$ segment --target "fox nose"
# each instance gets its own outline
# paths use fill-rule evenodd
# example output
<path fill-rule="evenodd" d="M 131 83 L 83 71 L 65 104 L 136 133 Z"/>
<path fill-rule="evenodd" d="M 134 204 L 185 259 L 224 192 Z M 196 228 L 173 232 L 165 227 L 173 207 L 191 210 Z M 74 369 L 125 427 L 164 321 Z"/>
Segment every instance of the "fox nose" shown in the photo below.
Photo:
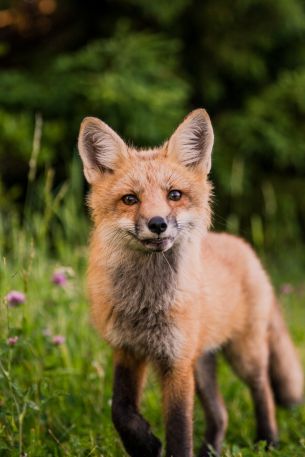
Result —
<path fill-rule="evenodd" d="M 148 223 L 148 227 L 150 230 L 150 231 L 159 235 L 167 229 L 167 224 L 165 220 L 161 217 L 157 216 L 152 218 L 151 218 Z"/>

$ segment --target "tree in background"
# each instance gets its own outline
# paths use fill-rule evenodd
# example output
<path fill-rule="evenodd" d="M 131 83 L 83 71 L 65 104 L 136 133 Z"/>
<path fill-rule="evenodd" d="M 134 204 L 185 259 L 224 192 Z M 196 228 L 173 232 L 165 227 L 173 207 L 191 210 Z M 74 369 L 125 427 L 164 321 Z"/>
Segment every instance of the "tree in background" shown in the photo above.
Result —
<path fill-rule="evenodd" d="M 216 133 L 214 156 L 213 180 L 216 185 L 215 210 L 215 227 L 241 233 L 259 245 L 273 245 L 277 242 L 292 242 L 305 236 L 305 201 L 303 197 L 305 170 L 305 51 L 303 46 L 305 35 L 305 4 L 300 0 L 244 0 L 230 4 L 224 0 L 179 0 L 175 2 L 135 0 L 96 1 L 17 0 L 5 3 L 0 12 L 0 61 L 3 68 L 0 74 L 0 168 L 6 199 L 21 201 L 27 175 L 28 162 L 31 154 L 35 118 L 39 112 L 43 121 L 41 148 L 38 160 L 39 172 L 51 165 L 55 167 L 58 182 L 66 179 L 68 166 L 74 154 L 79 123 L 85 115 L 96 115 L 109 123 L 125 138 L 142 147 L 163 142 L 190 109 L 205 106 L 211 115 Z"/>

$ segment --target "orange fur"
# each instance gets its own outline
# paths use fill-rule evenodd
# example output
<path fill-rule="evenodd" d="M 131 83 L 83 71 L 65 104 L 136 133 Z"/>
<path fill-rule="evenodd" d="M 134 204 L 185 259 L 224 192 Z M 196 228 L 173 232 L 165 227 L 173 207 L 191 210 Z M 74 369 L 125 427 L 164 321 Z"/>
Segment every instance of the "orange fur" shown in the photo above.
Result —
<path fill-rule="evenodd" d="M 141 360 L 140 367 L 151 361 L 157 368 L 162 380 L 167 433 L 167 455 L 188 457 L 192 455 L 191 422 L 194 386 L 194 372 L 206 412 L 207 420 L 215 421 L 216 432 L 207 431 L 201 455 L 208 455 L 207 444 L 211 444 L 219 452 L 226 424 L 226 412 L 212 376 L 210 381 L 201 382 L 198 361 L 204 355 L 223 348 L 234 369 L 249 385 L 255 402 L 258 425 L 258 437 L 271 442 L 276 440 L 276 424 L 269 375 L 269 368 L 285 404 L 301 401 L 303 389 L 303 375 L 293 347 L 277 306 L 273 290 L 267 275 L 250 246 L 241 239 L 227 234 L 208 233 L 211 216 L 210 204 L 211 186 L 207 178 L 213 139 L 212 129 L 207 114 L 202 110 L 196 110 L 182 123 L 169 141 L 159 148 L 145 151 L 128 148 L 110 128 L 100 121 L 90 118 L 84 121 L 81 128 L 79 146 L 87 178 L 92 185 L 89 201 L 94 224 L 90 247 L 88 282 L 93 321 L 103 338 L 107 340 L 119 355 L 120 362 L 134 371 L 137 364 L 131 360 Z M 128 291 L 128 275 L 139 274 L 146 302 L 158 300 L 158 291 L 151 287 L 158 273 L 157 266 L 153 277 L 141 278 L 141 261 L 154 262 L 158 255 L 160 267 L 166 269 L 169 282 L 175 281 L 172 289 L 166 284 L 162 305 L 166 310 L 160 324 L 169 329 L 167 338 L 166 332 L 160 331 L 160 341 L 155 341 L 153 332 L 147 333 L 147 347 L 144 330 L 139 343 L 135 320 L 145 319 L 146 314 L 136 314 L 132 307 L 142 305 L 135 290 L 135 304 L 131 304 L 121 322 L 118 300 L 115 281 L 123 281 L 122 298 L 128 292 L 132 303 L 132 292 Z M 169 240 L 163 252 L 150 252 L 139 242 L 150 234 L 146 222 L 155 215 L 175 221 L 182 227 L 180 236 L 174 223 L 168 230 L 173 232 L 174 248 Z M 176 450 L 172 428 L 177 422 L 185 444 Z M 122 430 L 129 455 L 141 455 L 129 444 L 131 431 Z M 130 206 L 123 203 L 122 197 L 127 194 L 137 195 L 138 203 Z M 183 194 L 179 201 L 168 200 L 169 189 L 179 189 Z M 182 403 L 184 409 L 185 421 L 180 420 L 173 405 Z M 179 244 L 179 253 L 172 266 L 169 254 Z M 210 403 L 204 389 L 211 389 L 215 403 Z M 279 361 L 285 359 L 286 353 L 290 356 L 286 366 Z M 133 316 L 130 327 L 126 327 L 129 314 Z M 156 288 L 162 285 L 162 276 L 157 280 Z M 276 343 L 282 338 L 279 354 Z M 126 270 L 124 274 L 124 265 L 135 265 Z M 160 449 L 152 437 L 152 446 Z M 202 363 L 203 370 L 209 365 Z M 138 226 L 140 235 L 134 231 Z M 136 278 L 133 287 L 137 287 Z"/>

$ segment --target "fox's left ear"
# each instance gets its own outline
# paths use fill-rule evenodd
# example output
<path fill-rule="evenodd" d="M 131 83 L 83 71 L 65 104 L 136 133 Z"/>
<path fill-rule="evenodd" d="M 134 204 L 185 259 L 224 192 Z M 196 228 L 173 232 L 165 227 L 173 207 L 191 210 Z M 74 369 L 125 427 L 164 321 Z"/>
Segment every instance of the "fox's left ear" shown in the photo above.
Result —
<path fill-rule="evenodd" d="M 214 139 L 213 129 L 208 113 L 203 109 L 198 109 L 191 112 L 179 126 L 169 140 L 168 145 L 168 156 L 173 158 L 188 167 L 200 167 L 208 174 L 211 167 L 211 156 Z"/>

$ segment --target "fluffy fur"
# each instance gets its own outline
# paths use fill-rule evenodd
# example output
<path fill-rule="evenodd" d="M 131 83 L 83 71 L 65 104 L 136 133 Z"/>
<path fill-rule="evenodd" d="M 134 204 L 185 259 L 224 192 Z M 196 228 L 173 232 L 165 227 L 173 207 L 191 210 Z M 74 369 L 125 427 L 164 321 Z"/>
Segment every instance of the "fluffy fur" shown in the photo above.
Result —
<path fill-rule="evenodd" d="M 213 140 L 213 130 L 207 113 L 203 110 L 196 110 L 188 116 L 164 146 L 146 151 L 129 148 L 109 126 L 94 118 L 86 118 L 82 124 L 79 139 L 79 149 L 83 162 L 85 175 L 92 186 L 89 200 L 94 226 L 91 239 L 88 275 L 88 284 L 93 320 L 101 335 L 113 347 L 115 354 L 115 379 L 113 405 L 113 419 L 128 453 L 133 457 L 161 456 L 161 444 L 138 411 L 146 364 L 152 363 L 160 375 L 166 431 L 166 457 L 192 457 L 192 414 L 194 393 L 196 388 L 206 414 L 207 426 L 200 456 L 208 456 L 210 446 L 219 453 L 227 424 L 226 410 L 217 386 L 214 352 L 221 347 L 238 375 L 249 385 L 254 402 L 257 422 L 257 439 L 263 439 L 272 445 L 278 440 L 272 386 L 279 402 L 288 405 L 301 402 L 303 390 L 303 374 L 294 348 L 284 323 L 269 279 L 255 254 L 248 244 L 241 239 L 225 234 L 208 233 L 211 216 L 210 204 L 211 186 L 207 178 L 210 169 Z M 148 226 L 149 219 L 156 216 L 163 218 L 168 226 L 163 234 L 152 233 Z M 130 194 L 136 199 L 133 204 L 126 204 L 123 197 Z M 180 190 L 181 198 L 171 199 L 171 190 Z"/>

